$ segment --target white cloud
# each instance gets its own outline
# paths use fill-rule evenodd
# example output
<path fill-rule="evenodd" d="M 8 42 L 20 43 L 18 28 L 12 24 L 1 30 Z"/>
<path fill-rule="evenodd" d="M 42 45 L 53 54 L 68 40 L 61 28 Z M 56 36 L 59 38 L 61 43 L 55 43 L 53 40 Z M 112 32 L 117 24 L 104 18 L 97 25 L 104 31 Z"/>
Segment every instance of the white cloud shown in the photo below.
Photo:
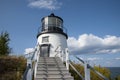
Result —
<path fill-rule="evenodd" d="M 116 58 L 114 59 L 116 60 L 120 60 L 120 57 Z"/>
<path fill-rule="evenodd" d="M 103 38 L 96 36 L 92 34 L 83 34 L 81 35 L 80 35 L 78 39 L 77 39 L 73 37 L 69 37 L 68 40 L 68 46 L 71 53 L 81 54 L 82 53 L 119 53 L 120 51 L 120 37 L 112 36 L 108 35 Z"/>
<path fill-rule="evenodd" d="M 92 57 L 94 58 L 87 58 L 88 61 L 94 61 L 102 59 L 103 58 Z"/>
<path fill-rule="evenodd" d="M 25 49 L 25 54 L 28 54 L 34 51 L 34 48 L 29 48 Z"/>
<path fill-rule="evenodd" d="M 28 0 L 29 2 L 28 6 L 34 8 L 44 9 L 55 10 L 61 7 L 62 3 L 57 1 L 58 0 Z"/>

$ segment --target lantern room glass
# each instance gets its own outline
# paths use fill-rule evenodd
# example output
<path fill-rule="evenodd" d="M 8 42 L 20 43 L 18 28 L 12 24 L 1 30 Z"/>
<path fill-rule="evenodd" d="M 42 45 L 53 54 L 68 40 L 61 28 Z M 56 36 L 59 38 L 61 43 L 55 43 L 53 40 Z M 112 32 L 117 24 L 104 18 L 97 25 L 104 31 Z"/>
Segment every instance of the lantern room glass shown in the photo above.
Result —
<path fill-rule="evenodd" d="M 58 27 L 62 29 L 63 28 L 63 24 L 61 20 L 59 18 L 53 17 L 49 17 L 48 20 L 48 27 Z"/>

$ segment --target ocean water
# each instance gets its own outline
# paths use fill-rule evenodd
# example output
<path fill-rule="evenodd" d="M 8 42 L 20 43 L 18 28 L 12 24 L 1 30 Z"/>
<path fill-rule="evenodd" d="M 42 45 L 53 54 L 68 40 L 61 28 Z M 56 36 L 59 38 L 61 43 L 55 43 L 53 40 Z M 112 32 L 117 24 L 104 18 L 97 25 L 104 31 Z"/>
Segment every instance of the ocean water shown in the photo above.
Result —
<path fill-rule="evenodd" d="M 109 71 L 110 69 L 111 75 L 112 80 L 113 79 L 119 75 L 120 75 L 120 67 L 108 67 Z"/>

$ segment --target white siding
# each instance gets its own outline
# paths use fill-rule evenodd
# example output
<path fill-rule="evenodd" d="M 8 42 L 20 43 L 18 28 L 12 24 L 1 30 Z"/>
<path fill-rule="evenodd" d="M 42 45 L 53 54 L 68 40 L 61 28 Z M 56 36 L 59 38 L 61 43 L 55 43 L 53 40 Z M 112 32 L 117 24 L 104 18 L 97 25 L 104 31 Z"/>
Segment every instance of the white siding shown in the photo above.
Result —
<path fill-rule="evenodd" d="M 47 34 L 43 34 L 38 37 L 38 42 L 40 45 L 43 44 L 50 44 L 50 57 L 55 57 L 53 56 L 57 53 L 55 53 L 55 49 L 59 46 L 61 46 L 62 50 L 63 49 L 67 48 L 67 41 L 65 36 L 61 34 L 57 33 L 45 33 Z M 45 36 L 49 36 L 49 42 L 46 42 L 42 43 L 42 37 L 47 37 Z"/>

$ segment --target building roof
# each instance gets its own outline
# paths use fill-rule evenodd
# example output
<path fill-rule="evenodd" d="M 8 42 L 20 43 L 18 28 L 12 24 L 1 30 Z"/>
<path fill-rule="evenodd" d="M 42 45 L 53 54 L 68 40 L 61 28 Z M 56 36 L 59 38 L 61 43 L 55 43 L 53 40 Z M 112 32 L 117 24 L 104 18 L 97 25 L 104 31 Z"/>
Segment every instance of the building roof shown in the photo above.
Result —
<path fill-rule="evenodd" d="M 63 19 L 60 17 L 53 14 L 55 13 L 51 13 L 51 14 L 47 16 L 42 18 L 41 21 L 45 20 L 44 19 L 44 18 L 49 17 L 54 17 L 59 18 L 63 23 Z"/>

